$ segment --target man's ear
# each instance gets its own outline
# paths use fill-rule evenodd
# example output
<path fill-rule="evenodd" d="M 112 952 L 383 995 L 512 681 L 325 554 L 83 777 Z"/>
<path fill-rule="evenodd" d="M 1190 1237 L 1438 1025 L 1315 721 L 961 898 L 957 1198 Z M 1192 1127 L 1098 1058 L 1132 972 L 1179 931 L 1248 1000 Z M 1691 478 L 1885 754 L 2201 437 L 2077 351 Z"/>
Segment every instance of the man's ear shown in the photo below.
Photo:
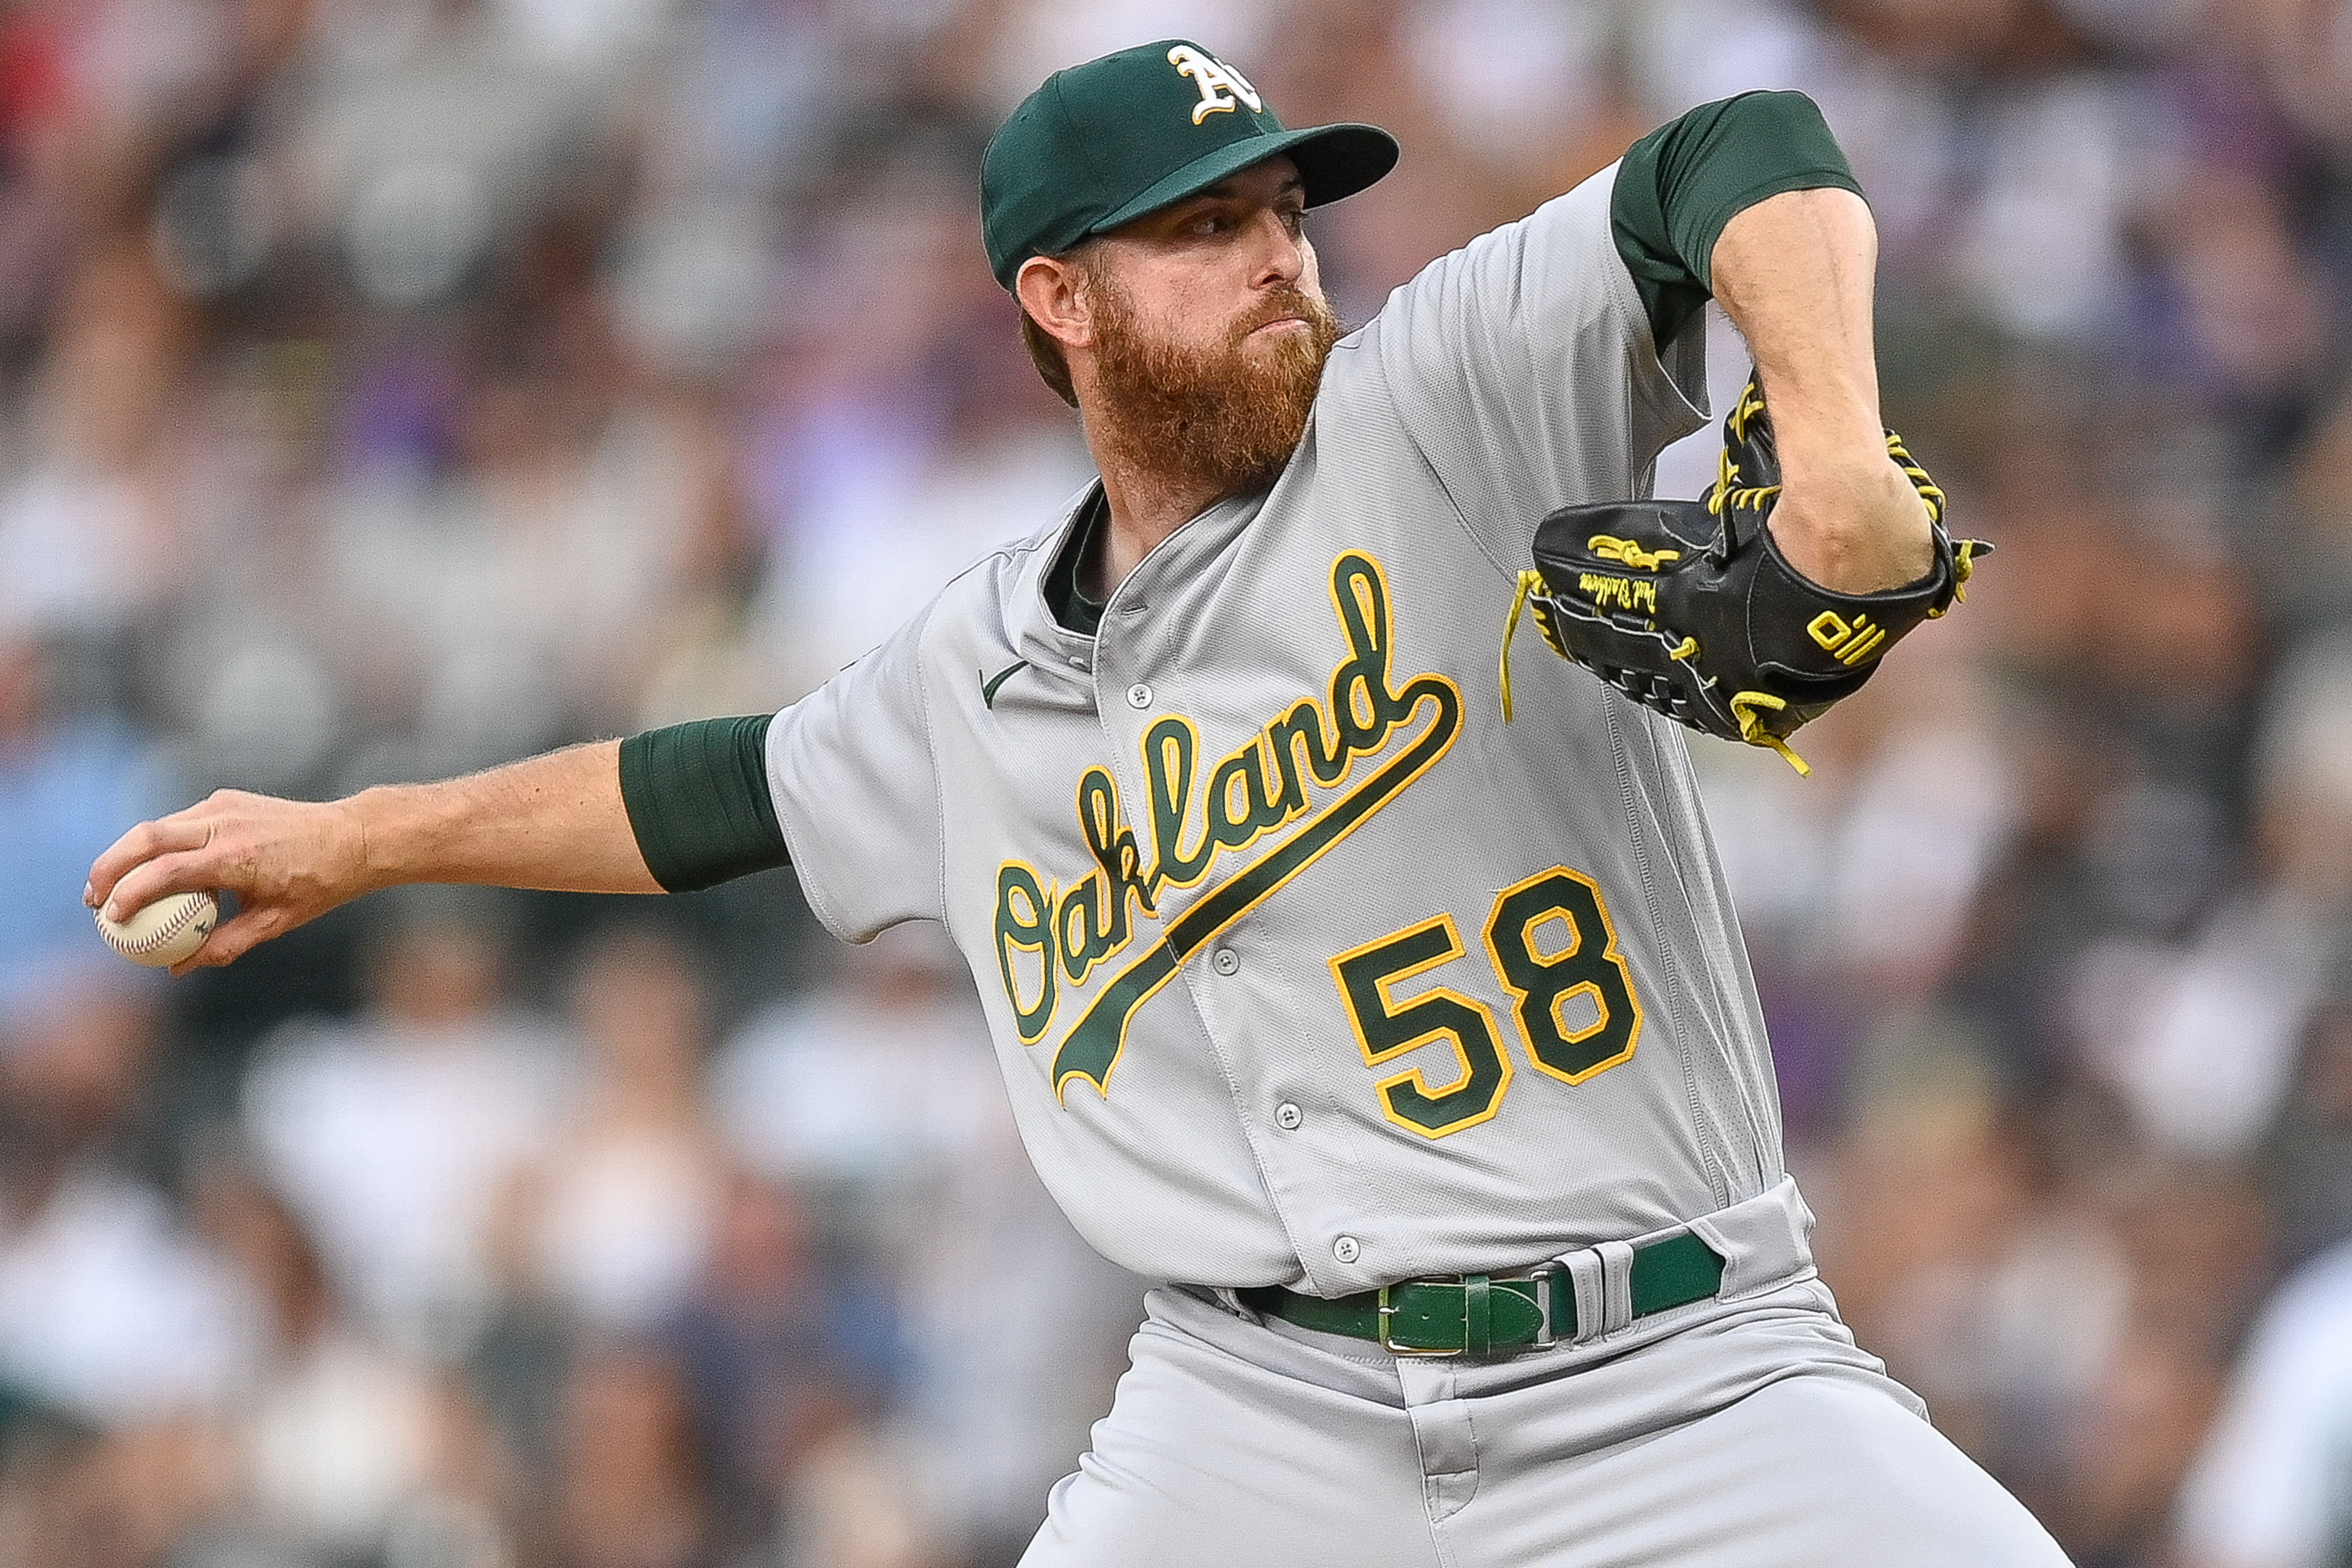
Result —
<path fill-rule="evenodd" d="M 1066 348 L 1093 346 L 1093 321 L 1079 267 L 1067 259 L 1040 256 L 1024 261 L 1015 277 L 1015 294 L 1022 307 L 1039 327 Z"/>

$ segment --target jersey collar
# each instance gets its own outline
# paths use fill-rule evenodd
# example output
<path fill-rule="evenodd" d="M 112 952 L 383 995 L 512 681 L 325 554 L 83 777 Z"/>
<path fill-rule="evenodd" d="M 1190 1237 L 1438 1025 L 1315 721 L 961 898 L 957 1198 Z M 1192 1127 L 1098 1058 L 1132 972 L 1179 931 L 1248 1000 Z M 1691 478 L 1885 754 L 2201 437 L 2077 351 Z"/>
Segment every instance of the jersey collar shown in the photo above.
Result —
<path fill-rule="evenodd" d="M 1100 629 L 1126 622 L 1129 613 L 1148 608 L 1156 584 L 1205 567 L 1260 510 L 1271 492 L 1254 492 L 1217 501 L 1187 521 L 1150 551 L 1101 607 L 1095 632 L 1076 629 L 1056 611 L 1066 595 L 1075 599 L 1076 568 L 1097 529 L 1108 523 L 1103 488 L 1097 478 L 1075 500 L 1060 523 L 1034 552 L 1018 593 L 1023 622 L 1016 640 L 1025 647 L 1041 647 L 1050 658 L 1077 667 L 1090 668 Z"/>

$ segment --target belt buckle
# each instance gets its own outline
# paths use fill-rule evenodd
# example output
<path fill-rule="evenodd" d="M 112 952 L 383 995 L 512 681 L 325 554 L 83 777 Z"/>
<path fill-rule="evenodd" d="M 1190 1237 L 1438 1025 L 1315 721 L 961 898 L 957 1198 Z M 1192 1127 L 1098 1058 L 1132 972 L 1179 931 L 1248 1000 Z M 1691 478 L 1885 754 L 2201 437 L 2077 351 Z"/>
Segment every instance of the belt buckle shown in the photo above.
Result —
<path fill-rule="evenodd" d="M 1397 1343 L 1391 1335 L 1391 1322 L 1398 1310 L 1391 1301 L 1391 1291 L 1398 1285 L 1426 1284 L 1434 1285 L 1461 1284 L 1461 1277 L 1422 1276 L 1380 1286 L 1377 1296 L 1376 1339 L 1381 1347 L 1392 1355 L 1403 1357 L 1437 1358 L 1460 1357 L 1467 1352 L 1468 1326 L 1465 1315 L 1463 1343 L 1454 1348 L 1425 1348 Z"/>

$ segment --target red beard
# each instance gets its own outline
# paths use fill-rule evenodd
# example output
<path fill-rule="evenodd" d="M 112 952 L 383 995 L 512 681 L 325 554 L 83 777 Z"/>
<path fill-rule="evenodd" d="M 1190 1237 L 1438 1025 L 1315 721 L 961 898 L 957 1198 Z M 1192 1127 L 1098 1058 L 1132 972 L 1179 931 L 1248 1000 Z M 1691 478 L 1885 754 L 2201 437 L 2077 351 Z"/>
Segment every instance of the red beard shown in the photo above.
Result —
<path fill-rule="evenodd" d="M 1150 339 L 1139 329 L 1130 298 L 1108 277 L 1089 277 L 1095 308 L 1100 418 L 1097 436 L 1109 457 L 1124 465 L 1221 499 L 1270 488 L 1297 448 L 1304 434 L 1325 363 L 1342 331 L 1328 306 L 1293 285 L 1279 289 L 1214 348 L 1197 349 Z M 1244 347 L 1252 331 L 1290 316 L 1304 320 L 1306 331 L 1281 332 L 1270 344 Z"/>

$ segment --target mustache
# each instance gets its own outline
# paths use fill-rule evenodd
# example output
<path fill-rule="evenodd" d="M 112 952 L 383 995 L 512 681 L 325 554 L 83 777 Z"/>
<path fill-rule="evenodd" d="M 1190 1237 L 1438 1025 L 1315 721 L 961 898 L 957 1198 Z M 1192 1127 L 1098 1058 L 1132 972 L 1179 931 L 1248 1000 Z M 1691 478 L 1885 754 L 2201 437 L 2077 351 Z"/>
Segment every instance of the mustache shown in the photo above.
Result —
<path fill-rule="evenodd" d="M 1320 325 L 1331 313 L 1328 307 L 1294 285 L 1284 285 L 1258 310 L 1244 320 L 1234 331 L 1233 339 L 1237 343 L 1253 332 L 1265 326 L 1286 320 L 1301 320 L 1312 325 Z"/>

